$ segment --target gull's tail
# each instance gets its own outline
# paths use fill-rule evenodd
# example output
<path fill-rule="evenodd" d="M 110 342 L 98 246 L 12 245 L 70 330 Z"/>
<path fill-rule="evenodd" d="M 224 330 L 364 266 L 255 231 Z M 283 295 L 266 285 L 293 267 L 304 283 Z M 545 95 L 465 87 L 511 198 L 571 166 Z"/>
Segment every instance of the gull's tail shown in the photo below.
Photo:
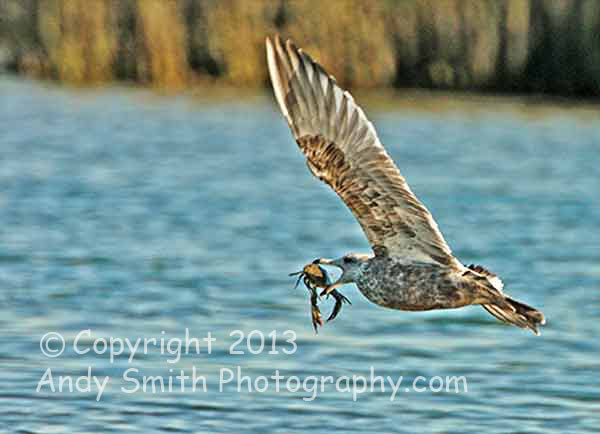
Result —
<path fill-rule="evenodd" d="M 467 275 L 476 280 L 479 284 L 483 283 L 488 295 L 486 302 L 481 306 L 492 315 L 501 321 L 518 327 L 531 329 L 536 335 L 540 335 L 538 328 L 539 325 L 544 325 L 546 321 L 542 312 L 532 307 L 511 298 L 502 292 L 503 284 L 499 277 L 482 266 L 472 264 L 467 267 L 469 270 L 463 275 Z"/>
<path fill-rule="evenodd" d="M 522 328 L 530 328 L 536 335 L 540 335 L 538 328 L 539 325 L 544 325 L 546 321 L 542 312 L 532 307 L 517 301 L 507 296 L 505 297 L 502 304 L 483 304 L 482 307 L 498 319 L 502 321 L 516 326 Z"/>

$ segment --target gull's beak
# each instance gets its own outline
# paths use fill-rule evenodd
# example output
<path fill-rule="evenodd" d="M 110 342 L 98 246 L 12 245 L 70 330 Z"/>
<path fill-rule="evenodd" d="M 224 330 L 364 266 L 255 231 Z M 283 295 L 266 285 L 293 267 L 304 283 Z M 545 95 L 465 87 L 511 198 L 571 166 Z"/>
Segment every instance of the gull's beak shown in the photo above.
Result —
<path fill-rule="evenodd" d="M 326 265 L 335 266 L 339 268 L 343 269 L 342 264 L 341 266 L 340 260 L 336 260 L 321 258 L 318 259 L 313 262 L 322 265 Z"/>
<path fill-rule="evenodd" d="M 332 291 L 346 283 L 342 281 L 343 274 L 338 281 L 327 287 L 320 293 L 320 297 L 321 296 L 329 295 Z"/>

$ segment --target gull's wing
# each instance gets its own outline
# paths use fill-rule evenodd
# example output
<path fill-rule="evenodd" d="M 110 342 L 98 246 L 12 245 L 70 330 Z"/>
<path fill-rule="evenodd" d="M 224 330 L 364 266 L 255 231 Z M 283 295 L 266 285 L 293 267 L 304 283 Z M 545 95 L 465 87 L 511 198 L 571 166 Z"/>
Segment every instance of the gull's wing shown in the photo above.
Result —
<path fill-rule="evenodd" d="M 431 214 L 412 192 L 405 180 L 381 144 L 374 128 L 350 94 L 339 87 L 334 78 L 327 74 L 322 67 L 288 40 L 284 47 L 278 35 L 273 43 L 268 37 L 266 41 L 268 67 L 276 99 L 300 148 L 307 158 L 307 164 L 313 175 L 325 182 L 334 190 L 350 209 L 360 224 L 376 255 L 390 255 L 418 262 L 434 262 L 446 265 L 458 265 Z"/>

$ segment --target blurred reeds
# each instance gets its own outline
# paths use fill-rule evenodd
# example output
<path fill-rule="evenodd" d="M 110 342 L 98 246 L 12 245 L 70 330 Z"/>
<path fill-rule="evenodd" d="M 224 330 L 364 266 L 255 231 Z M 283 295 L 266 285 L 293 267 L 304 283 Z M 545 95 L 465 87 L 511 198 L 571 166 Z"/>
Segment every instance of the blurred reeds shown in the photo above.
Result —
<path fill-rule="evenodd" d="M 178 88 L 216 84 L 248 87 L 263 86 L 267 79 L 264 55 L 264 37 L 277 33 L 293 39 L 327 67 L 347 87 L 413 87 L 550 93 L 583 96 L 600 96 L 600 0 L 320 0 L 1 0 L 0 5 L 0 68 L 26 75 L 85 85 L 117 81 L 130 81 L 163 88 Z"/>

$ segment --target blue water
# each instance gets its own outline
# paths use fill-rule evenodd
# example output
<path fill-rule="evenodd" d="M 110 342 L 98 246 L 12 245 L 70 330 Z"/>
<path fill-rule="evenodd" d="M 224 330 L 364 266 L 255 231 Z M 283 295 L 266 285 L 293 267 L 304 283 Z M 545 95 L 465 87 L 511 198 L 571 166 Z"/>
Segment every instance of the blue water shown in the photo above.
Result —
<path fill-rule="evenodd" d="M 316 257 L 337 257 L 349 251 L 369 251 L 358 224 L 333 193 L 311 176 L 270 96 L 160 96 L 134 89 L 68 90 L 23 81 L 0 80 L 0 429 L 8 432 L 596 432 L 600 428 L 600 110 L 518 100 L 457 101 L 454 97 L 412 96 L 412 103 L 399 95 L 383 104 L 365 98 L 367 110 L 388 150 L 417 194 L 431 210 L 455 253 L 465 263 L 482 263 L 503 277 L 507 293 L 541 309 L 549 319 L 541 337 L 500 323 L 476 306 L 454 311 L 412 313 L 386 310 L 368 303 L 353 286 L 342 290 L 352 301 L 317 337 L 310 326 L 308 291 L 294 288 L 289 274 Z M 313 399 L 305 390 L 238 391 L 235 380 L 219 389 L 219 379 L 224 367 L 236 375 L 238 365 L 253 382 L 258 376 L 297 376 L 301 382 L 311 377 L 369 376 L 371 366 L 378 375 L 404 379 L 392 401 L 390 389 L 375 389 L 356 396 L 328 385 Z M 108 353 L 95 354 L 93 343 L 98 339 L 213 337 L 210 355 L 202 340 L 200 352 L 176 357 L 151 344 L 145 355 L 128 349 L 111 361 Z M 140 383 L 142 376 L 205 375 L 207 390 L 124 393 L 134 387 L 123 375 L 133 367 Z M 48 382 L 36 390 L 50 367 L 53 383 L 58 389 L 58 376 L 110 378 L 97 401 L 97 387 L 88 392 L 52 391 Z M 469 390 L 418 392 L 409 388 L 418 377 L 465 376 Z M 48 332 L 61 333 L 67 348 L 59 357 L 44 357 L 39 340 Z M 239 329 L 245 335 L 262 332 L 266 343 L 260 354 L 250 354 L 246 339 L 234 348 L 245 354 L 229 354 Z M 251 335 L 250 350 L 260 349 L 260 333 Z M 77 354 L 73 344 L 81 330 L 92 330 L 78 340 Z M 275 355 L 269 333 L 277 330 Z M 284 341 L 295 332 L 294 346 Z M 325 315 L 332 302 L 322 302 Z M 58 349 L 57 341 L 48 344 L 50 350 Z"/>

